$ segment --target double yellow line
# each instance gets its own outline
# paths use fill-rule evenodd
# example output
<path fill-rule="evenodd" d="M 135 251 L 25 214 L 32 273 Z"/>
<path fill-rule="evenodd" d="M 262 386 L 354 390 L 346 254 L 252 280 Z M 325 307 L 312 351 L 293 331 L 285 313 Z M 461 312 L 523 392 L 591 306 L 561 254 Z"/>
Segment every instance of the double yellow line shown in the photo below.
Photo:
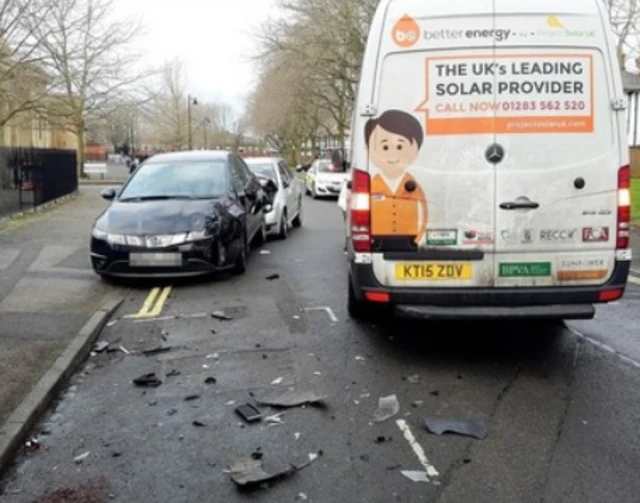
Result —
<path fill-rule="evenodd" d="M 162 288 L 158 287 L 153 288 L 145 300 L 139 312 L 135 314 L 124 316 L 128 319 L 137 319 L 154 318 L 159 316 L 171 292 L 172 288 L 170 285 Z"/>

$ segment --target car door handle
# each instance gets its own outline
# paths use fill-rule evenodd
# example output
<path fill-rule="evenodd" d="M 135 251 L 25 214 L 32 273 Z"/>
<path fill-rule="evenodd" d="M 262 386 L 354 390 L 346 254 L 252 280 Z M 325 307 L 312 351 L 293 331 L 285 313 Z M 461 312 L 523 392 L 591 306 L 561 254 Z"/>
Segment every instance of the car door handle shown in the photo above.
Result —
<path fill-rule="evenodd" d="M 500 204 L 500 208 L 504 210 L 529 209 L 535 209 L 539 208 L 540 204 L 535 202 L 529 201 L 513 201 L 511 202 L 505 202 Z"/>

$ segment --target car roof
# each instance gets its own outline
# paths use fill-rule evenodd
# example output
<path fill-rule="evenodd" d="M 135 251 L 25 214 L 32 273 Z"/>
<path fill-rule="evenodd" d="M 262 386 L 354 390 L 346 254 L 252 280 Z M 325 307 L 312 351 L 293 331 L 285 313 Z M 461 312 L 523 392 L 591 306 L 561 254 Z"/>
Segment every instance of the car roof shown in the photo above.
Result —
<path fill-rule="evenodd" d="M 222 150 L 202 150 L 198 151 L 185 151 L 157 154 L 146 160 L 146 164 L 164 162 L 196 162 L 218 160 L 226 160 L 230 154 L 230 152 Z"/>
<path fill-rule="evenodd" d="M 243 158 L 246 164 L 250 164 L 255 163 L 255 164 L 274 163 L 274 164 L 280 161 L 282 159 L 278 157 L 251 157 L 249 158 Z"/>

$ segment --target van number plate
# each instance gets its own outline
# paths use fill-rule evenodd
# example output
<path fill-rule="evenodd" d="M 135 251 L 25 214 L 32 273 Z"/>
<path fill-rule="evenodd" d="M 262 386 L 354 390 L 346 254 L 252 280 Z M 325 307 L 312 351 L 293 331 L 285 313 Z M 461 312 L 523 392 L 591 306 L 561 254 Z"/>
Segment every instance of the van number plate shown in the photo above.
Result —
<path fill-rule="evenodd" d="M 472 273 L 473 269 L 471 263 L 440 264 L 436 263 L 422 263 L 408 264 L 400 263 L 396 265 L 396 279 L 409 281 L 414 280 L 468 280 L 472 278 Z"/>

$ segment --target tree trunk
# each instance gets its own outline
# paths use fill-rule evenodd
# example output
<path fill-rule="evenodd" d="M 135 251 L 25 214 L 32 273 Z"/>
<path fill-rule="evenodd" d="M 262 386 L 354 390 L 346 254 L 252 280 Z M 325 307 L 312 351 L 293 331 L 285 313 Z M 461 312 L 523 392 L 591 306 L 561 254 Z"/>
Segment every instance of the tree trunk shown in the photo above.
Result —
<path fill-rule="evenodd" d="M 7 189 L 10 187 L 11 183 L 9 168 L 7 162 L 7 157 L 4 151 L 5 141 L 5 125 L 0 123 L 0 189 Z"/>

